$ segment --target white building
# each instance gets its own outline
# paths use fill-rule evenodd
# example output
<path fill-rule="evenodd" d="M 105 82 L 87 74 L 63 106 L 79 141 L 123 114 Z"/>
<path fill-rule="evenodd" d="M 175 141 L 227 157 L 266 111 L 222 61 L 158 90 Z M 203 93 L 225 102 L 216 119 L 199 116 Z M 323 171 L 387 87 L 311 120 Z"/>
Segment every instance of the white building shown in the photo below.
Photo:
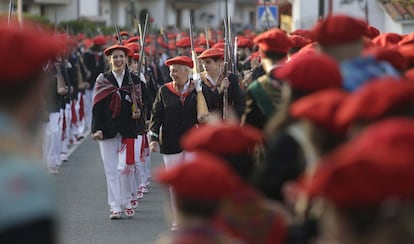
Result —
<path fill-rule="evenodd" d="M 52 22 L 58 22 L 78 19 L 83 18 L 98 22 L 103 22 L 108 25 L 114 25 L 116 24 L 121 26 L 130 25 L 134 15 L 138 15 L 141 10 L 148 10 L 156 26 L 176 26 L 182 28 L 188 27 L 189 23 L 189 14 L 193 15 L 196 27 L 204 27 L 204 25 L 208 25 L 212 27 L 216 27 L 220 25 L 225 15 L 225 0 L 23 0 L 23 11 L 26 13 L 45 16 Z M 244 25 L 254 26 L 256 15 L 256 0 L 228 0 L 228 11 L 234 22 Z M 0 12 L 7 13 L 9 2 L 8 0 L 0 0 Z"/>
<path fill-rule="evenodd" d="M 414 9 L 414 4 L 404 5 L 397 3 L 393 3 L 389 0 L 324 0 L 324 7 L 323 11 L 325 16 L 329 14 L 330 10 L 333 13 L 342 13 L 363 19 L 366 19 L 366 15 L 365 6 L 367 6 L 368 23 L 378 28 L 382 32 L 395 32 L 403 34 L 414 31 L 414 13 L 409 12 L 410 8 Z M 319 6 L 320 0 L 290 0 L 292 4 L 292 21 L 293 29 L 309 29 L 316 23 L 319 17 Z"/>

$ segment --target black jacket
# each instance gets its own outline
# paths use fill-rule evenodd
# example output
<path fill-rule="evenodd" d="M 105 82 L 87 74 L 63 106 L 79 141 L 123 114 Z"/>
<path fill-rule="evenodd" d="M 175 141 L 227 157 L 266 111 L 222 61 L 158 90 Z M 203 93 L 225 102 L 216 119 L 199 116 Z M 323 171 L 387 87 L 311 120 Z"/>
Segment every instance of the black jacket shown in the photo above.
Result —
<path fill-rule="evenodd" d="M 108 96 L 94 105 L 92 111 L 92 133 L 102 129 L 104 139 L 114 138 L 118 133 L 125 138 L 134 138 L 138 135 L 143 134 L 145 128 L 146 114 L 149 113 L 148 108 L 150 102 L 149 99 L 145 83 L 139 80 L 137 76 L 131 74 L 134 84 L 141 84 L 142 94 L 142 98 L 144 106 L 140 107 L 141 111 L 141 116 L 138 120 L 132 119 L 132 100 L 126 96 L 130 97 L 130 92 L 120 90 L 121 98 L 121 110 L 119 116 L 112 118 L 112 113 L 110 109 L 111 97 L 113 96 Z M 119 87 L 117 82 L 111 71 L 102 74 L 117 87 Z M 129 87 L 128 78 L 127 74 L 125 73 L 122 86 Z"/>
<path fill-rule="evenodd" d="M 238 78 L 234 74 L 230 74 L 228 77 L 230 84 L 228 90 L 228 105 L 234 109 L 240 119 L 243 114 L 245 106 L 244 102 L 245 102 L 244 94 L 243 90 L 239 87 Z M 205 95 L 208 102 L 209 112 L 216 112 L 223 113 L 223 94 L 219 94 L 218 89 L 212 86 L 211 83 L 207 82 L 205 77 L 202 79 L 207 89 Z"/>
<path fill-rule="evenodd" d="M 160 152 L 164 154 L 173 154 L 181 152 L 180 140 L 184 133 L 189 129 L 198 123 L 197 118 L 197 95 L 195 90 L 192 91 L 187 95 L 182 103 L 179 95 L 175 92 L 172 91 L 167 87 L 172 85 L 172 83 L 168 83 L 162 86 L 161 86 L 157 94 L 152 110 L 150 127 L 151 141 L 159 141 L 160 145 Z"/>
<path fill-rule="evenodd" d="M 104 54 L 101 52 L 95 52 L 91 50 L 87 50 L 83 55 L 83 58 L 84 64 L 91 74 L 89 78 L 85 81 L 90 84 L 90 88 L 88 89 L 93 89 L 97 78 L 99 74 L 104 72 L 105 70 L 105 63 Z"/>

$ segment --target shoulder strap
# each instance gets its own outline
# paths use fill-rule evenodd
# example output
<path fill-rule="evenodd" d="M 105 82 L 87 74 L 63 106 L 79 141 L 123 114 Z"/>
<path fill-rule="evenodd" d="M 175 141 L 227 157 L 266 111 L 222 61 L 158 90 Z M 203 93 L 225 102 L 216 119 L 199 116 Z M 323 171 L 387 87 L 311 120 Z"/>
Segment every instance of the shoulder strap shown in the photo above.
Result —
<path fill-rule="evenodd" d="M 254 98 L 258 106 L 261 111 L 265 116 L 270 117 L 273 113 L 274 109 L 275 109 L 271 100 L 267 94 L 264 88 L 259 80 L 263 77 L 268 80 L 267 75 L 265 77 L 263 76 L 251 83 L 251 84 L 248 89 Z"/>

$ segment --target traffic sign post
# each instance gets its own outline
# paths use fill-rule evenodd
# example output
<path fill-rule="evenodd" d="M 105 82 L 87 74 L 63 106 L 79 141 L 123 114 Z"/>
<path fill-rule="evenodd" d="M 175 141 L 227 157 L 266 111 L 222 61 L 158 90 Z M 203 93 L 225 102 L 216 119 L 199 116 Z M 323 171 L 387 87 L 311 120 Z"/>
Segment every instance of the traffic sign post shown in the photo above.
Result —
<path fill-rule="evenodd" d="M 258 5 L 257 8 L 257 12 L 256 25 L 257 29 L 265 29 L 268 27 L 274 27 L 278 26 L 279 22 L 279 10 L 277 5 L 261 5 L 263 6 Z"/>

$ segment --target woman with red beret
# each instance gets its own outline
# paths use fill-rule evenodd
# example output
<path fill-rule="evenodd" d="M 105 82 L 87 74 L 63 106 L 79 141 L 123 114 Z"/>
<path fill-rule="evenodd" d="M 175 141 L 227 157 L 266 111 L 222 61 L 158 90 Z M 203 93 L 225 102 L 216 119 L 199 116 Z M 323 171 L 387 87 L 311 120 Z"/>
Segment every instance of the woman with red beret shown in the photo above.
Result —
<path fill-rule="evenodd" d="M 209 89 L 207 89 L 208 93 L 209 107 L 210 111 L 217 111 L 221 113 L 223 112 L 223 98 L 224 90 L 228 88 L 228 103 L 235 111 L 239 118 L 241 117 L 244 111 L 244 96 L 239 86 L 238 78 L 233 74 L 224 74 L 224 52 L 222 49 L 210 48 L 198 56 L 202 64 L 205 71 L 200 74 L 203 82 Z"/>
<path fill-rule="evenodd" d="M 180 140 L 184 133 L 197 124 L 199 119 L 201 120 L 198 102 L 200 96 L 203 96 L 204 91 L 200 80 L 193 82 L 189 78 L 194 64 L 191 58 L 184 56 L 178 56 L 174 58 L 168 59 L 165 63 L 170 68 L 170 75 L 173 81 L 160 87 L 151 112 L 150 133 L 150 146 L 151 150 L 156 152 L 159 150 L 163 157 L 166 170 L 168 170 L 178 162 L 183 162 L 188 155 L 180 145 Z M 171 191 L 171 197 L 174 197 Z"/>
<path fill-rule="evenodd" d="M 136 160 L 134 153 L 135 141 L 138 135 L 142 135 L 145 129 L 145 106 L 148 102 L 145 84 L 137 76 L 130 74 L 128 69 L 126 69 L 127 55 L 129 51 L 127 47 L 119 45 L 115 45 L 108 48 L 104 51 L 105 55 L 109 57 L 109 62 L 111 66 L 111 70 L 99 75 L 96 82 L 93 110 L 92 129 L 93 139 L 99 141 L 99 145 L 107 179 L 108 197 L 108 204 L 110 208 L 110 219 L 120 219 L 122 210 L 127 217 L 131 217 L 135 214 L 131 204 L 132 181 Z"/>

